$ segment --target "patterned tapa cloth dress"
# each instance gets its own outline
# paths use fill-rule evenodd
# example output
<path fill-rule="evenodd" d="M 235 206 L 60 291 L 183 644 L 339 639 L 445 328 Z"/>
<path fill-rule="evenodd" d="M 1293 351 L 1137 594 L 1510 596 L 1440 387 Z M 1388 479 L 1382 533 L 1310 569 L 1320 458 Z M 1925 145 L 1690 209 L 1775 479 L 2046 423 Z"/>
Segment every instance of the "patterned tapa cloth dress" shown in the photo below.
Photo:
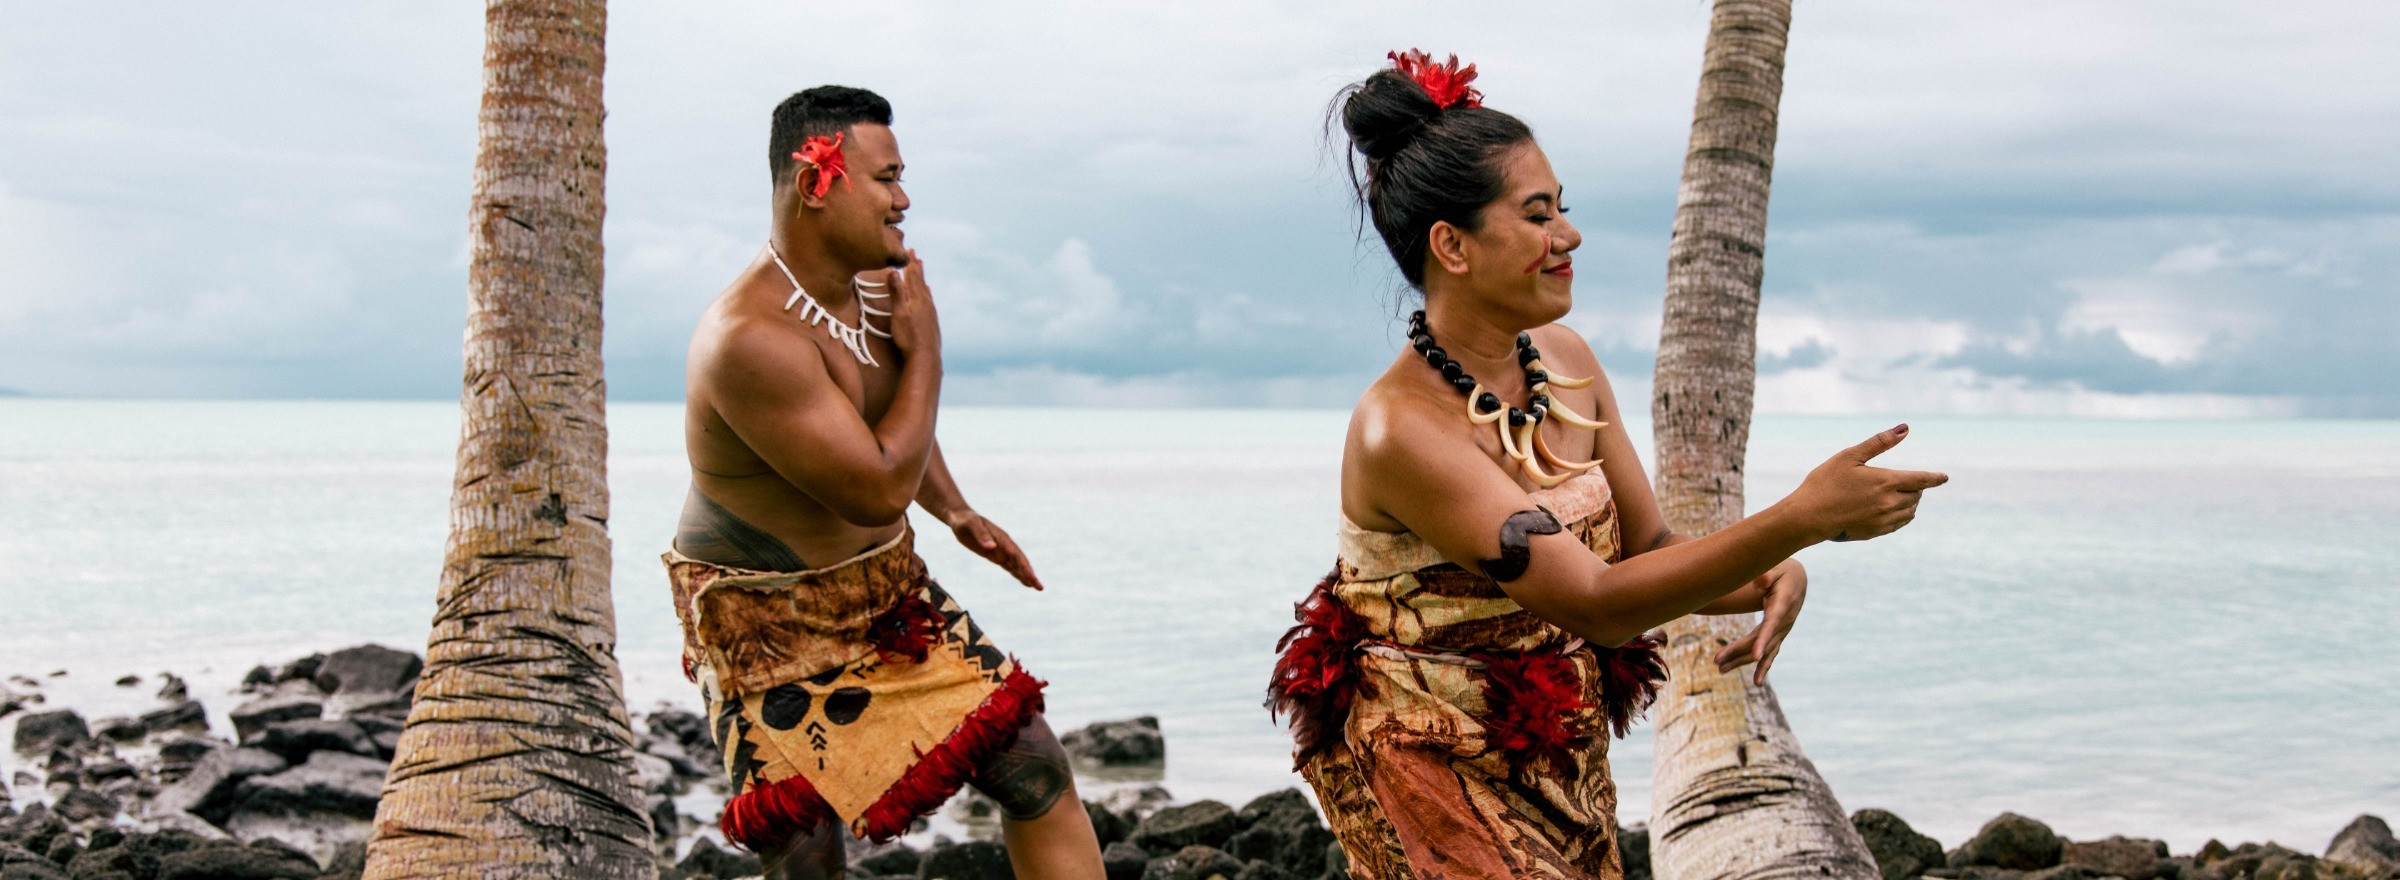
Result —
<path fill-rule="evenodd" d="M 1343 521 L 1337 567 L 1298 607 L 1299 623 L 1284 640 L 1269 703 L 1293 722 L 1298 767 L 1315 789 L 1357 878 L 1618 878 L 1623 875 L 1616 851 L 1616 792 L 1605 757 L 1611 727 L 1620 736 L 1665 677 L 1656 642 L 1646 637 L 1617 649 L 1592 646 L 1523 609 L 1490 577 L 1450 564 L 1415 534 L 1366 531 Z M 1619 526 L 1607 481 L 1594 472 L 1531 495 L 1594 553 L 1613 563 L 1621 558 Z"/>
<path fill-rule="evenodd" d="M 954 794 L 987 758 L 1013 744 L 1018 731 L 1042 706 L 1042 684 L 989 641 L 961 607 L 934 582 L 913 550 L 913 532 L 906 530 L 888 543 L 830 567 L 786 573 L 747 571 L 699 561 L 671 551 L 664 556 L 685 641 L 684 669 L 700 685 L 735 793 L 720 822 L 728 839 L 758 852 L 773 849 L 827 821 L 843 821 L 858 837 L 886 841 Z"/>

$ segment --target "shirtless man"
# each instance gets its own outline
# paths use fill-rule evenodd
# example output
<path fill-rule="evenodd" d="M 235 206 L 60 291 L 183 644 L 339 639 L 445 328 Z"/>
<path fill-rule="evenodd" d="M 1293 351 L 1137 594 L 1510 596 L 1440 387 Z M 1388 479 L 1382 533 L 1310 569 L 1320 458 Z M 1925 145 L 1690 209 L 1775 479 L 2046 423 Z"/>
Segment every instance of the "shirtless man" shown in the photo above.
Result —
<path fill-rule="evenodd" d="M 966 504 L 943 460 L 934 433 L 942 372 L 939 326 L 921 261 L 903 243 L 903 165 L 885 100 L 865 90 L 827 85 L 798 93 L 776 107 L 768 148 L 773 176 L 771 242 L 701 317 L 688 354 L 686 438 L 693 483 L 668 563 L 686 639 L 686 668 L 702 686 L 736 794 L 722 821 L 728 838 L 761 853 L 768 877 L 842 877 L 844 826 L 861 838 L 887 839 L 968 783 L 995 799 L 1005 813 L 1004 839 L 1019 877 L 1098 878 L 1104 875 L 1097 840 L 1076 794 L 1065 754 L 1041 715 L 1041 683 L 1016 666 L 923 571 L 905 514 L 913 502 L 945 524 L 961 543 L 1036 590 L 1042 585 L 1016 542 Z"/>

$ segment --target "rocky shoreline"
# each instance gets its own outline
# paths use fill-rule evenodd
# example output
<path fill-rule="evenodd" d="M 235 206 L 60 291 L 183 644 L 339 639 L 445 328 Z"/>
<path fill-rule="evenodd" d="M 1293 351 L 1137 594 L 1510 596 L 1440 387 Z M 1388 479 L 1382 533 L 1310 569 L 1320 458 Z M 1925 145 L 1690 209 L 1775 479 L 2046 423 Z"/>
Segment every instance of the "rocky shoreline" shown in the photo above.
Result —
<path fill-rule="evenodd" d="M 0 784 L 0 880 L 326 880 L 356 877 L 363 866 L 363 846 L 422 662 L 414 653 L 366 645 L 251 670 L 228 717 L 233 737 L 213 731 L 206 708 L 176 675 L 121 679 L 118 687 L 157 687 L 155 710 L 88 721 L 74 709 L 49 706 L 42 681 L 19 674 L 0 684 L 0 721 L 14 721 L 15 772 Z M 2334 836 L 2321 855 L 2295 851 L 2274 843 L 2208 844 L 2176 855 L 2161 841 L 2134 839 L 2067 841 L 2035 819 L 2004 813 L 1956 848 L 1946 849 L 1892 813 L 1868 808 L 1852 816 L 1888 880 L 1922 877 L 1957 880 L 2400 880 L 2400 846 L 2383 820 L 2364 814 Z M 1181 803 L 1157 784 L 1098 786 L 1083 806 L 1099 833 L 1110 880 L 1333 880 L 1346 875 L 1346 861 L 1309 798 L 1292 788 L 1266 794 L 1238 807 L 1212 800 Z M 758 859 L 723 847 L 713 825 L 727 793 L 705 720 L 690 711 L 664 708 L 635 715 L 637 780 L 649 802 L 663 879 L 755 877 Z M 851 840 L 851 877 L 994 880 L 1011 876 L 993 805 L 969 790 L 943 809 L 965 840 L 920 827 L 904 840 L 878 846 Z M 1082 771 L 1120 776 L 1124 768 L 1163 767 L 1165 743 L 1155 718 L 1096 723 L 1061 736 Z M 1629 878 L 1649 878 L 1648 832 L 1636 825 L 1621 832 L 1621 851 Z"/>

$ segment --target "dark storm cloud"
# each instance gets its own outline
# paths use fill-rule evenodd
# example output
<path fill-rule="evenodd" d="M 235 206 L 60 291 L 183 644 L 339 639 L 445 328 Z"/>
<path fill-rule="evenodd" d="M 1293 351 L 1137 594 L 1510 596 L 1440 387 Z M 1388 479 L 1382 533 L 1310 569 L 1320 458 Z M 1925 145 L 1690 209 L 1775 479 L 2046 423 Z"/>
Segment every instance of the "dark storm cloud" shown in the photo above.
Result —
<path fill-rule="evenodd" d="M 766 109 L 793 89 L 829 80 L 873 87 L 894 99 L 916 207 L 909 225 L 941 297 L 955 398 L 1017 401 L 1343 404 L 1392 355 L 1398 282 L 1378 244 L 1360 241 L 1321 124 L 1326 99 L 1393 48 L 1417 45 L 1480 62 L 1490 100 L 1535 125 L 1586 231 L 1575 317 L 1619 380 L 1638 383 L 1654 348 L 1666 242 L 1706 19 L 1705 4 L 1556 4 L 1509 16 L 1461 16 L 1451 7 L 1350 4 L 1177 7 L 1053 4 L 1004 15 L 974 3 L 897 3 L 845 11 L 764 3 L 690 7 L 621 1 L 611 8 L 608 354 L 614 394 L 673 398 L 693 316 L 757 249 L 764 227 L 762 139 Z M 2040 407 L 2093 395 L 2239 397 L 2274 411 L 2400 412 L 2399 398 L 2364 376 L 2394 369 L 2400 307 L 2388 280 L 2400 259 L 2400 178 L 2385 167 L 2400 130 L 2398 22 L 2377 2 L 2319 4 L 2306 16 L 2240 3 L 1942 5 L 1893 2 L 1801 5 L 1792 37 L 1761 333 L 1762 407 Z M 0 31 L 0 385 L 51 394 L 446 397 L 456 393 L 481 28 L 479 4 L 12 5 Z"/>

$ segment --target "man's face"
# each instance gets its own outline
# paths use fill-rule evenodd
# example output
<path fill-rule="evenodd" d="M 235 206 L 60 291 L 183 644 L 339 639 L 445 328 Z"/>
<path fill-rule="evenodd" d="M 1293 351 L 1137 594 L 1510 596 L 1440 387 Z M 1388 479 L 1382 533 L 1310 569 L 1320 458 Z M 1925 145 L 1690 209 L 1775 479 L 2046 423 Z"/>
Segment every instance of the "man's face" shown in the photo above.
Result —
<path fill-rule="evenodd" d="M 860 266 L 907 266 L 908 257 L 901 225 L 910 203 L 901 183 L 902 162 L 895 138 L 888 126 L 860 122 L 849 129 L 842 146 L 848 176 L 834 183 L 822 201 L 820 221 L 832 250 L 847 262 Z"/>

